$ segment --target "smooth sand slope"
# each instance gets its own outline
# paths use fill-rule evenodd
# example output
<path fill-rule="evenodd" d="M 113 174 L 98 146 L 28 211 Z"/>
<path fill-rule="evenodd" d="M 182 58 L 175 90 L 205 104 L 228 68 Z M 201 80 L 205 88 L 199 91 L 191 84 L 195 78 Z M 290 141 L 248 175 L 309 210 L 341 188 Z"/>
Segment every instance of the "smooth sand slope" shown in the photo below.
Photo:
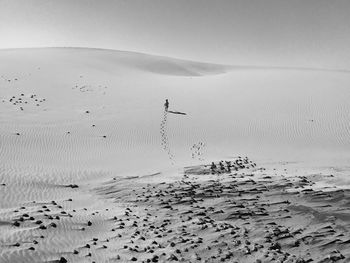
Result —
<path fill-rule="evenodd" d="M 349 256 L 349 181 L 347 177 L 350 148 L 350 74 L 344 71 L 243 67 L 217 65 L 121 51 L 74 48 L 0 50 L 0 262 L 56 262 L 62 257 L 71 262 L 121 262 L 149 260 L 160 261 L 181 260 L 187 262 L 257 262 L 271 262 L 273 258 L 291 262 L 314 259 L 322 262 L 343 261 Z M 221 170 L 218 160 L 235 161 L 238 155 L 248 156 L 258 164 Z M 168 97 L 171 112 L 164 112 L 163 104 Z M 219 170 L 211 171 L 208 167 L 214 160 Z"/>

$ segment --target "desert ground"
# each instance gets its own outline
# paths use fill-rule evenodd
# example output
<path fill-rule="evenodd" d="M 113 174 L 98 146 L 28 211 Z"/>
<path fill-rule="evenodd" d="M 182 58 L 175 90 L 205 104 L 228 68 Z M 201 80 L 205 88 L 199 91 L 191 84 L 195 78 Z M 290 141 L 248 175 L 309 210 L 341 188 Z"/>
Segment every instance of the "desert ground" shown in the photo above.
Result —
<path fill-rule="evenodd" d="M 0 262 L 206 262 L 350 262 L 350 165 L 350 71 L 319 68 L 258 67 L 210 64 L 132 52 L 82 48 L 1 49 L 0 57 Z M 169 99 L 169 111 L 164 110 L 165 99 Z"/>

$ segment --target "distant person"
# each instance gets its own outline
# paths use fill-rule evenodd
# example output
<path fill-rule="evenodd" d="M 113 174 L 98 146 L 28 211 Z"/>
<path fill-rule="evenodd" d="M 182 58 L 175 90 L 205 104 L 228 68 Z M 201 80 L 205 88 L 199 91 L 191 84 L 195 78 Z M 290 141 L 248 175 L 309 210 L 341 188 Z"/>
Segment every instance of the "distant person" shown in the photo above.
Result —
<path fill-rule="evenodd" d="M 165 111 L 168 111 L 169 106 L 169 102 L 167 98 L 164 105 L 165 109 Z"/>

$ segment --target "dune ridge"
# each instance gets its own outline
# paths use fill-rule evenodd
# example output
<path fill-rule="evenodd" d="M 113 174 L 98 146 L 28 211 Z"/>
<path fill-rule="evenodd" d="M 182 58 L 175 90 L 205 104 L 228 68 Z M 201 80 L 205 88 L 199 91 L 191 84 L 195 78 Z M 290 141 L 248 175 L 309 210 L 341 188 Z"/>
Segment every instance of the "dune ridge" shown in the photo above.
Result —
<path fill-rule="evenodd" d="M 154 63 L 148 62 L 141 66 L 142 69 L 151 72 L 163 74 L 172 74 L 170 70 L 165 70 L 163 69 L 173 65 L 175 72 L 178 70 L 179 74 L 173 72 L 173 75 L 181 75 L 181 70 L 184 75 L 187 75 L 185 74 L 197 76 L 208 74 L 221 74 L 236 70 L 286 70 L 309 71 L 317 71 L 345 73 L 350 73 L 350 69 L 340 68 L 328 68 L 306 67 L 299 67 L 284 65 L 276 66 L 268 65 L 270 66 L 258 65 L 239 65 L 221 64 L 209 62 L 196 61 L 184 59 L 152 54 L 133 51 L 120 50 L 100 48 L 84 47 L 35 47 L 29 48 L 0 49 L 0 52 L 9 52 L 13 53 L 24 52 L 46 51 L 60 50 L 69 52 L 73 51 L 93 53 L 93 52 L 106 53 L 110 53 L 136 59 L 138 64 L 142 64 L 140 58 L 144 58 L 145 60 L 154 60 Z"/>

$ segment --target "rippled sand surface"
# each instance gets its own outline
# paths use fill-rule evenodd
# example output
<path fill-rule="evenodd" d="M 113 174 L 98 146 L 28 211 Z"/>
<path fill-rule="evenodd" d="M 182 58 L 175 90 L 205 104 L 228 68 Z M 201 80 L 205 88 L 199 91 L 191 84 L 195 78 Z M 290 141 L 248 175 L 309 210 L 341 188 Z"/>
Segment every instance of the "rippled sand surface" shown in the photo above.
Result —
<path fill-rule="evenodd" d="M 161 177 L 167 180 L 182 173 L 185 166 L 197 165 L 238 156 L 248 156 L 262 165 L 274 165 L 278 168 L 284 163 L 290 163 L 293 169 L 305 168 L 305 173 L 313 173 L 315 167 L 336 175 L 336 178 L 323 178 L 320 184 L 346 187 L 350 184 L 347 176 L 350 147 L 350 74 L 344 71 L 310 69 L 264 68 L 216 65 L 121 51 L 86 49 L 57 48 L 43 49 L 4 50 L 0 52 L 0 211 L 0 262 L 29 262 L 45 262 L 62 257 L 73 258 L 73 247 L 83 246 L 96 235 L 110 231 L 109 219 L 116 214 L 114 202 L 92 189 L 101 187 L 114 178 L 128 178 L 131 186 L 137 182 L 132 178 L 161 172 Z M 79 253 L 73 262 L 109 262 L 114 253 L 97 253 L 87 257 Z M 50 216 L 60 216 L 56 221 L 57 226 L 43 230 L 34 222 Z M 26 214 L 35 219 L 20 221 L 19 228 L 12 224 Z M 163 105 L 166 98 L 170 101 L 169 112 L 165 112 Z M 121 191 L 113 186 L 111 191 Z M 87 226 L 88 221 L 93 222 L 93 226 Z M 45 226 L 52 222 L 48 219 Z"/>

